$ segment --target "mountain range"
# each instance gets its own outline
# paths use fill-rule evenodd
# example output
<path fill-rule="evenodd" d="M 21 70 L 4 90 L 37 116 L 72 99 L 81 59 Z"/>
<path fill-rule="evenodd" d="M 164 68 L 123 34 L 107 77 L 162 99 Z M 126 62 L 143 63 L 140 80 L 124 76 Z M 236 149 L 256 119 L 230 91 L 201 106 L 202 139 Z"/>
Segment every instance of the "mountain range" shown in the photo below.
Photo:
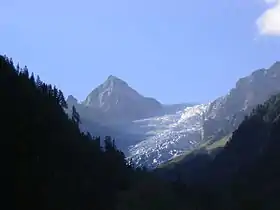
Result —
<path fill-rule="evenodd" d="M 43 82 L 39 76 L 35 79 L 34 74 L 29 72 L 27 68 L 17 68 L 9 58 L 0 56 L 0 90 L 3 101 L 2 116 L 4 123 L 2 127 L 1 162 L 3 176 L 1 187 L 7 205 L 12 209 L 66 209 L 137 210 L 141 209 L 162 210 L 171 208 L 175 210 L 189 209 L 214 210 L 276 210 L 280 209 L 279 195 L 280 191 L 280 183 L 279 178 L 280 170 L 280 93 L 274 94 L 278 90 L 279 63 L 274 64 L 271 68 L 257 71 L 243 79 L 243 86 L 238 82 L 235 88 L 227 95 L 207 104 L 161 105 L 161 112 L 143 119 L 124 118 L 122 126 L 127 125 L 127 127 L 113 127 L 119 122 L 106 122 L 104 118 L 91 119 L 96 113 L 105 116 L 109 110 L 102 112 L 100 107 L 90 107 L 79 102 L 72 96 L 68 98 L 68 105 L 75 104 L 80 110 L 92 115 L 79 116 L 75 108 L 68 108 L 63 93 L 55 86 Z M 139 157 L 139 165 L 143 164 L 153 168 L 160 164 L 156 169 L 152 170 L 136 167 L 134 163 L 126 160 L 125 154 L 116 147 L 128 145 L 127 152 L 135 160 Z M 183 151 L 183 155 L 179 155 L 167 161 L 171 150 Z M 109 136 L 108 130 L 116 135 L 126 135 L 127 139 L 117 137 L 115 141 Z M 105 138 L 94 137 L 88 133 L 81 132 L 81 129 L 92 131 L 94 135 L 106 135 Z M 273 95 L 262 104 L 254 105 L 271 93 Z M 157 159 L 165 164 L 156 163 Z M 71 114 L 70 119 L 65 110 Z M 241 123 L 238 121 L 245 116 Z M 259 88 L 258 83 L 264 86 Z"/>
<path fill-rule="evenodd" d="M 230 135 L 239 125 L 243 120 L 245 116 L 249 114 L 256 105 L 264 103 L 271 95 L 280 92 L 280 62 L 277 62 L 267 69 L 260 69 L 255 71 L 250 75 L 238 80 L 235 87 L 230 90 L 226 95 L 218 98 L 207 104 L 201 104 L 189 103 L 169 105 L 162 104 L 155 99 L 143 96 L 131 87 L 125 82 L 115 76 L 109 76 L 105 82 L 97 87 L 88 95 L 84 101 L 80 102 L 73 96 L 68 96 L 67 101 L 70 112 L 70 107 L 75 106 L 81 117 L 81 129 L 89 132 L 93 135 L 102 136 L 106 134 L 115 137 L 117 146 L 124 151 L 127 157 L 133 160 L 136 165 L 142 165 L 153 168 L 184 154 L 197 149 L 206 144 L 210 145 Z"/>

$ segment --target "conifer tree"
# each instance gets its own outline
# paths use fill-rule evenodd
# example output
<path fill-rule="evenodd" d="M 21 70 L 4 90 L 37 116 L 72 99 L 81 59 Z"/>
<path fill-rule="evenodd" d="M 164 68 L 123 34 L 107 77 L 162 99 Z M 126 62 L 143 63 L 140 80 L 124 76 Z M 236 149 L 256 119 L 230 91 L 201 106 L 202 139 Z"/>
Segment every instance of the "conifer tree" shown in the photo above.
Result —
<path fill-rule="evenodd" d="M 74 123 L 78 125 L 80 124 L 80 116 L 75 107 L 76 106 L 72 106 L 72 117 L 71 118 Z"/>

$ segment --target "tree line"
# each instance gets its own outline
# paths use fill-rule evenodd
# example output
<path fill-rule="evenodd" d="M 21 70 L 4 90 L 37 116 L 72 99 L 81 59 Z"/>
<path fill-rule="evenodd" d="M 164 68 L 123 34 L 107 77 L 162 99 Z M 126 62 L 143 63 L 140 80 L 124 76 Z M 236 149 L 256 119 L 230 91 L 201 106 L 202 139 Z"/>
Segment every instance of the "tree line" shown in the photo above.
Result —
<path fill-rule="evenodd" d="M 74 106 L 70 118 L 66 113 L 67 105 L 63 93 L 57 87 L 44 83 L 40 78 L 29 72 L 25 65 L 22 69 L 19 64 L 15 65 L 12 59 L 5 56 L 0 56 L 0 82 L 1 116 L 2 123 L 1 128 L 1 180 L 2 204 L 3 209 L 64 209 L 71 210 L 96 209 L 109 210 L 118 209 L 122 210 L 129 209 L 168 209 L 172 206 L 176 209 L 182 209 L 181 201 L 177 198 L 177 194 L 173 184 L 160 180 L 152 174 L 141 168 L 135 168 L 130 162 L 126 161 L 124 154 L 116 148 L 114 140 L 108 135 L 104 140 L 86 133 L 81 132 L 79 128 L 80 118 Z"/>
<path fill-rule="evenodd" d="M 280 193 L 280 95 L 275 95 L 263 105 L 259 105 L 239 126 L 226 146 L 214 158 L 203 154 L 192 158 L 184 164 L 178 165 L 170 171 L 155 171 L 149 172 L 142 168 L 136 168 L 131 162 L 127 161 L 123 153 L 117 148 L 113 139 L 108 136 L 104 139 L 79 131 L 80 119 L 79 114 L 74 106 L 70 117 L 66 114 L 67 104 L 62 92 L 55 86 L 47 84 L 28 70 L 25 65 L 22 69 L 19 64 L 15 65 L 12 59 L 5 56 L 0 56 L 0 82 L 1 116 L 2 123 L 0 127 L 1 143 L 0 159 L 1 163 L 1 204 L 3 209 L 82 210 L 98 209 L 96 210 L 162 210 L 166 209 L 183 210 L 226 210 L 272 210 L 280 209 L 279 197 Z"/>

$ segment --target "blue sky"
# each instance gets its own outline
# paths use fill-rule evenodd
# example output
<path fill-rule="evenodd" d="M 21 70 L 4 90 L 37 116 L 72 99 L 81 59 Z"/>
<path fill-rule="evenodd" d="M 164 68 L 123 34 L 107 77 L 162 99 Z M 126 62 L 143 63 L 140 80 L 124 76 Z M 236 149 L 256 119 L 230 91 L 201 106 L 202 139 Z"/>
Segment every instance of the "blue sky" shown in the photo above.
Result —
<path fill-rule="evenodd" d="M 126 81 L 143 95 L 154 97 L 164 103 L 195 102 L 206 102 L 226 93 L 235 83 L 238 78 L 245 76 L 256 69 L 272 65 L 276 60 L 280 60 L 280 0 L 229 0 L 215 1 L 203 0 L 197 1 L 175 0 L 143 0 L 139 1 L 123 0 L 59 0 L 44 0 L 40 1 L 34 0 L 0 0 L 0 53 L 12 57 L 23 65 L 28 65 L 29 69 L 40 75 L 42 79 L 56 85 L 64 91 L 65 95 L 72 94 L 80 100 L 84 99 L 91 90 L 106 79 L 111 74 L 119 77 Z"/>

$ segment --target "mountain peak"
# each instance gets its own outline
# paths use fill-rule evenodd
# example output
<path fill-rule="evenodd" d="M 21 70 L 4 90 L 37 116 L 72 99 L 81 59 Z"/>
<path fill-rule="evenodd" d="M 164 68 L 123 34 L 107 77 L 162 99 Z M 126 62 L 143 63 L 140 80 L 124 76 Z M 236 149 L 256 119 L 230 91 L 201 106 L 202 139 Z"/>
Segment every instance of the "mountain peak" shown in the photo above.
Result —
<path fill-rule="evenodd" d="M 72 95 L 70 95 L 68 96 L 66 102 L 67 100 L 67 103 L 72 105 L 73 104 L 77 104 L 78 102 L 78 100 Z"/>
<path fill-rule="evenodd" d="M 107 79 L 104 83 L 100 85 L 91 92 L 83 103 L 85 106 L 95 108 L 99 110 L 104 113 L 106 113 L 113 118 L 115 117 L 117 119 L 126 118 L 131 120 L 138 119 L 145 117 L 150 117 L 154 113 L 162 108 L 160 103 L 154 99 L 145 97 L 140 94 L 121 79 L 113 75 L 109 75 Z"/>
<path fill-rule="evenodd" d="M 103 84 L 103 86 L 108 86 L 108 85 L 112 87 L 115 86 L 125 86 L 127 87 L 128 85 L 125 81 L 113 75 L 109 75 L 107 79 Z"/>
<path fill-rule="evenodd" d="M 112 75 L 109 75 L 107 79 L 108 80 L 122 80 L 116 76 Z"/>
<path fill-rule="evenodd" d="M 270 68 L 271 69 L 275 69 L 276 67 L 279 71 L 280 67 L 280 61 L 278 61 L 274 63 Z"/>

